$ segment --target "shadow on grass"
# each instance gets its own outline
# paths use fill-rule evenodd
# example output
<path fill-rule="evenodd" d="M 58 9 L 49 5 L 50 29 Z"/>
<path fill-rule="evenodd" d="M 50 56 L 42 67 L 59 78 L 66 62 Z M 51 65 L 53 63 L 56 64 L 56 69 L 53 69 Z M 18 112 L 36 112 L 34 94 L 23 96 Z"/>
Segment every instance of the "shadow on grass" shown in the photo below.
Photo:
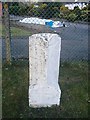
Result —
<path fill-rule="evenodd" d="M 87 118 L 88 116 L 88 92 L 87 88 L 88 84 L 88 66 L 87 62 L 83 61 L 84 62 L 73 62 L 65 63 L 67 62 L 61 63 L 60 71 L 59 82 L 61 89 L 62 93 L 61 98 L 61 102 L 60 106 L 52 106 L 51 108 L 45 107 L 47 108 L 29 108 L 28 97 L 29 75 L 28 67 L 29 69 L 29 64 L 27 60 L 17 60 L 19 61 L 14 61 L 13 60 L 12 65 L 8 66 L 7 64 L 3 63 L 3 67 L 2 71 L 3 75 L 3 86 L 2 84 L 3 89 L 2 93 L 3 103 L 3 118 Z"/>

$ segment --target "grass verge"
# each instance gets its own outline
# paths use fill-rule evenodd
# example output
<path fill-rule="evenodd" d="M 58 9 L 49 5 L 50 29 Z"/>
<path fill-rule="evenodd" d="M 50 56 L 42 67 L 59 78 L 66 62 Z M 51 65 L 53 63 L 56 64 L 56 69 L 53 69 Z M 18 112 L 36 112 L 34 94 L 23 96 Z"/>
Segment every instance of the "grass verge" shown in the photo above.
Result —
<path fill-rule="evenodd" d="M 87 62 L 83 61 L 84 62 L 73 62 L 65 63 L 67 62 L 62 63 L 60 68 L 60 72 L 59 85 L 60 83 L 62 93 L 61 98 L 61 102 L 60 106 L 53 106 L 50 108 L 41 108 L 37 109 L 31 108 L 28 107 L 28 85 L 29 77 L 28 79 L 29 74 L 28 69 L 28 61 L 24 61 L 21 60 L 13 62 L 11 66 L 6 65 L 8 64 L 3 63 L 3 72 L 2 70 L 3 76 L 3 96 L 2 94 L 3 102 L 3 118 L 87 118 L 88 116 L 88 88 L 87 90 L 88 82 L 88 66 Z"/>
<path fill-rule="evenodd" d="M 23 29 L 18 27 L 10 27 L 11 37 L 21 37 L 19 36 L 23 37 L 26 36 L 30 36 L 31 34 L 31 32 L 27 30 L 24 30 L 24 27 Z M 4 25 L 0 24 L 0 36 L 5 37 L 5 30 Z"/>

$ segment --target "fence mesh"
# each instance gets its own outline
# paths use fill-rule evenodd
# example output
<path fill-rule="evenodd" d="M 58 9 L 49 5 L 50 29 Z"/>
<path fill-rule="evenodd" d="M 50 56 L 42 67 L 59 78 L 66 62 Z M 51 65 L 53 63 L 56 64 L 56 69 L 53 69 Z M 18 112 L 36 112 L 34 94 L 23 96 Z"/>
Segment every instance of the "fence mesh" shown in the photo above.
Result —
<path fill-rule="evenodd" d="M 41 2 L 37 3 L 25 2 L 10 2 L 12 3 L 8 3 L 9 8 L 8 9 L 10 25 L 10 40 L 11 52 L 11 56 L 13 59 L 24 58 L 28 59 L 29 55 L 29 44 L 28 46 L 29 36 L 31 36 L 33 34 L 46 32 L 46 33 L 50 32 L 59 34 L 62 40 L 62 46 L 61 57 L 61 61 L 65 61 L 82 60 L 87 60 L 88 58 L 88 20 L 89 4 L 87 3 L 77 3 L 77 5 L 73 7 L 75 8 L 73 9 L 69 9 L 68 6 L 73 6 L 73 3 L 69 3 L 55 2 Z M 5 45 L 5 30 L 6 28 L 4 23 L 5 13 L 5 3 L 3 3 L 3 17 L 2 15 L 3 21 L 3 58 L 7 57 L 6 56 L 6 47 L 4 47 Z M 52 25 L 54 26 L 50 26 L 50 22 L 51 20 L 51 25 L 54 24 Z M 49 21 L 49 26 L 48 24 Z"/>
<path fill-rule="evenodd" d="M 88 58 L 88 19 L 89 7 L 89 3 L 76 3 L 75 7 L 73 3 L 53 2 L 37 2 L 39 3 L 29 2 L 2 2 L 2 13 L 0 11 L 0 16 L 2 15 L 2 24 L 0 18 L 0 32 L 2 27 L 2 56 L 4 60 L 8 62 L 10 61 L 13 63 L 9 65 L 3 63 L 2 70 L 3 81 L 2 86 L 2 99 L 3 99 L 2 103 L 3 109 L 2 113 L 4 118 L 61 118 L 88 118 L 88 103 L 90 103 L 90 99 L 88 96 L 88 88 L 87 90 L 88 84 L 88 66 L 87 62 Z M 40 33 L 55 33 L 61 36 L 61 61 L 62 63 L 60 67 L 59 75 L 59 79 L 58 81 L 61 87 L 62 93 L 60 106 L 58 107 L 47 108 L 33 109 L 29 108 L 28 103 L 28 97 L 29 75 L 29 48 L 29 36 Z M 73 7 L 75 9 L 69 9 Z"/>

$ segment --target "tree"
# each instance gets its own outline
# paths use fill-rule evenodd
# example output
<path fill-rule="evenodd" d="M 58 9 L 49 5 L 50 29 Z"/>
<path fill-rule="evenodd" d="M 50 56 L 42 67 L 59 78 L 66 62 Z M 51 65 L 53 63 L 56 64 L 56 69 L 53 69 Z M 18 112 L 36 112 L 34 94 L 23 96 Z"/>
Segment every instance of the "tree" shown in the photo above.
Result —
<path fill-rule="evenodd" d="M 42 13 L 42 17 L 45 18 L 47 18 L 58 17 L 60 12 L 60 6 L 63 4 L 59 2 L 44 2 L 42 3 L 47 5 L 44 9 Z"/>
<path fill-rule="evenodd" d="M 65 5 L 62 5 L 60 8 L 60 15 L 62 18 L 66 18 L 67 19 L 70 13 L 70 11 L 67 6 L 66 8 Z"/>
<path fill-rule="evenodd" d="M 81 16 L 80 18 L 81 14 L 81 11 L 79 7 L 77 6 L 75 6 L 73 11 L 74 13 L 75 15 L 76 13 L 77 18 L 75 19 L 80 20 L 81 20 Z"/>
<path fill-rule="evenodd" d="M 19 9 L 20 11 L 19 3 L 17 2 L 12 2 L 10 3 L 9 4 L 9 14 L 15 15 L 19 15 Z"/>
<path fill-rule="evenodd" d="M 68 14 L 69 12 L 69 10 L 67 6 L 66 8 L 63 4 L 60 8 L 60 12 L 64 14 Z"/>
<path fill-rule="evenodd" d="M 72 13 L 70 13 L 68 17 L 68 20 L 74 22 L 75 21 L 77 17 L 76 14 Z"/>
<path fill-rule="evenodd" d="M 83 8 L 82 9 L 81 13 L 82 12 L 81 18 L 83 21 L 87 21 L 88 23 L 89 16 L 88 18 L 89 13 L 88 15 L 89 11 L 89 4 L 85 4 L 87 5 Z"/>

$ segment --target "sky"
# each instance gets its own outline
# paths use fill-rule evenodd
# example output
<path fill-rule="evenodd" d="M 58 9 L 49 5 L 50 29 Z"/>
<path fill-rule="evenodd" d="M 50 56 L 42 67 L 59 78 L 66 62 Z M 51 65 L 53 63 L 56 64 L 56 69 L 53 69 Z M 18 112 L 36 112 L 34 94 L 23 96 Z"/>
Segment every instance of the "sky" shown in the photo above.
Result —
<path fill-rule="evenodd" d="M 89 2 L 89 0 L 23 0 L 26 1 L 39 2 Z"/>
<path fill-rule="evenodd" d="M 1 0 L 3 3 L 4 1 L 11 2 L 17 2 L 15 1 L 19 2 L 17 1 L 26 2 L 89 2 L 89 0 Z"/>
<path fill-rule="evenodd" d="M 18 1 L 25 2 L 89 2 L 89 0 L 0 0 L 0 1 L 5 2 L 20 2 Z"/>

